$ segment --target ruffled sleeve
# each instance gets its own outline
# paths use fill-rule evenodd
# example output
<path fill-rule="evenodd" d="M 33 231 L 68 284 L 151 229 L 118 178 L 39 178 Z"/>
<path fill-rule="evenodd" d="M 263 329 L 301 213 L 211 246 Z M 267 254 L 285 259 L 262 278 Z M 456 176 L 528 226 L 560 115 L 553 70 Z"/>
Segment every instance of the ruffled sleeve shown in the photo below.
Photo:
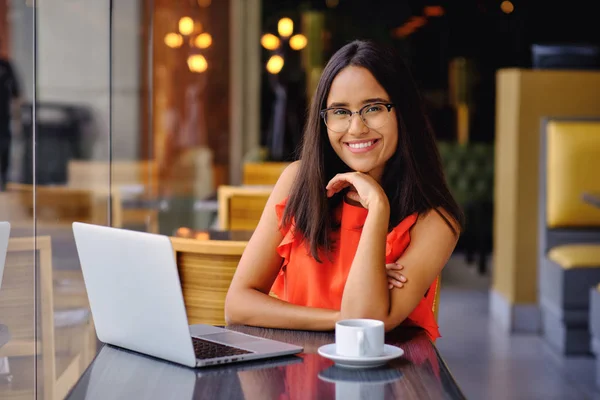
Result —
<path fill-rule="evenodd" d="M 277 252 L 284 260 L 282 266 L 283 268 L 289 262 L 289 258 L 294 240 L 293 227 L 293 223 L 291 224 L 292 226 L 283 226 L 283 217 L 287 201 L 287 197 L 281 202 L 275 205 L 275 209 L 277 216 L 278 223 L 279 229 L 283 236 L 284 236 L 277 248 Z"/>
<path fill-rule="evenodd" d="M 289 262 L 290 257 L 294 241 L 293 226 L 293 221 L 291 226 L 283 226 L 283 217 L 288 198 L 286 197 L 283 201 L 275 205 L 275 209 L 279 228 L 283 238 L 276 250 L 278 254 L 282 257 L 283 261 L 278 275 L 272 286 L 271 292 L 279 298 L 284 299 L 285 297 L 285 268 Z"/>
<path fill-rule="evenodd" d="M 410 243 L 410 228 L 416 223 L 418 215 L 416 213 L 410 215 L 404 219 L 388 234 L 386 244 L 386 262 L 391 263 L 396 261 L 404 252 Z"/>

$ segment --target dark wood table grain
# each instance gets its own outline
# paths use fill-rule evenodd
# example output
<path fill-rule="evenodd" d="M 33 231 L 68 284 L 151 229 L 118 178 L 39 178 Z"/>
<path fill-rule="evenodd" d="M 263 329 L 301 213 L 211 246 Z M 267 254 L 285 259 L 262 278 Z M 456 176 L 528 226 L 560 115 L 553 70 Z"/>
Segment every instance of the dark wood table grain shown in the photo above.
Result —
<path fill-rule="evenodd" d="M 600 193 L 598 192 L 592 193 L 594 192 L 588 192 L 590 193 L 585 193 L 582 195 L 583 201 L 593 206 L 600 208 Z"/>
<path fill-rule="evenodd" d="M 10 339 L 10 334 L 7 326 L 5 325 L 0 324 L 0 348 L 4 346 Z"/>
<path fill-rule="evenodd" d="M 316 350 L 322 345 L 334 342 L 334 333 L 279 330 L 240 326 L 228 326 L 233 330 L 304 346 L 304 352 L 298 355 L 199 369 L 192 369 L 107 345 L 103 347 L 96 358 L 70 393 L 67 399 L 183 399 L 278 399 L 341 399 L 345 400 L 360 399 L 464 399 L 463 395 L 437 350 L 422 330 L 414 328 L 401 328 L 387 335 L 386 342 L 401 347 L 405 352 L 404 356 L 390 362 L 385 366 L 372 369 L 350 370 L 334 366 L 333 362 L 318 355 Z"/>

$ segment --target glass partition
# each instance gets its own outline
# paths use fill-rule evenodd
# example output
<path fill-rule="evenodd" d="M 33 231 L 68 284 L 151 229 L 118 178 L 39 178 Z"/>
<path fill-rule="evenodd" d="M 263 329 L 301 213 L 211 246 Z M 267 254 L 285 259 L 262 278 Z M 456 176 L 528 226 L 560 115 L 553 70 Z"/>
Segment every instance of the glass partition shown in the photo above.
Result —
<path fill-rule="evenodd" d="M 41 370 L 42 358 L 35 358 L 40 351 L 42 338 L 40 334 L 41 311 L 39 298 L 34 294 L 42 292 L 46 298 L 49 292 L 40 290 L 39 282 L 48 279 L 50 247 L 46 238 L 35 239 L 35 222 L 34 195 L 31 183 L 31 162 L 34 125 L 31 106 L 34 99 L 34 35 L 33 31 L 34 11 L 31 2 L 13 0 L 0 2 L 0 398 L 34 398 L 36 391 L 42 390 L 36 371 L 36 366 Z M 20 186 L 28 177 L 30 183 L 26 186 Z M 36 263 L 41 269 L 35 269 Z"/>
<path fill-rule="evenodd" d="M 231 0 L 175 2 L 164 0 L 99 1 L 95 0 L 9 0 L 0 4 L 0 164 L 8 176 L 0 181 L 0 267 L 5 266 L 0 291 L 0 398 L 39 399 L 64 399 L 100 349 L 88 300 L 72 230 L 74 221 L 172 235 L 180 228 L 207 229 L 216 221 L 216 186 L 229 183 L 231 142 L 231 44 L 230 20 Z"/>
<path fill-rule="evenodd" d="M 47 242 L 52 250 L 46 265 L 40 260 L 35 267 L 39 289 L 36 293 L 38 308 L 38 392 L 37 398 L 50 399 L 63 399 L 94 357 L 100 345 L 97 341 L 72 229 L 72 223 L 76 221 L 102 225 L 111 225 L 113 217 L 110 183 L 112 100 L 111 31 L 114 24 L 110 1 L 80 0 L 51 0 L 35 2 L 35 83 L 34 132 L 30 166 L 31 172 L 22 183 L 26 189 L 34 185 L 36 239 L 38 243 Z"/>

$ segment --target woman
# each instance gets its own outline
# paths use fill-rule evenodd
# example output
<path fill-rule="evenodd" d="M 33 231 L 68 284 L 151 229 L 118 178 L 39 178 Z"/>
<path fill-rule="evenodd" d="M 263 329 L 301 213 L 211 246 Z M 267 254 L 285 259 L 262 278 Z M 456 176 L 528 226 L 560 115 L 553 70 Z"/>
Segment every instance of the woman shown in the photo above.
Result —
<path fill-rule="evenodd" d="M 395 54 L 370 42 L 356 41 L 341 48 L 331 59 L 324 70 L 312 102 L 304 135 L 300 160 L 292 164 L 283 172 L 274 188 L 256 229 L 241 259 L 227 295 L 225 311 L 228 323 L 301 330 L 331 330 L 340 319 L 369 318 L 383 320 L 388 331 L 403 323 L 424 327 L 433 340 L 440 336 L 432 309 L 436 280 L 455 247 L 462 224 L 462 214 L 446 186 L 433 134 L 420 105 L 420 99 L 406 66 Z"/>

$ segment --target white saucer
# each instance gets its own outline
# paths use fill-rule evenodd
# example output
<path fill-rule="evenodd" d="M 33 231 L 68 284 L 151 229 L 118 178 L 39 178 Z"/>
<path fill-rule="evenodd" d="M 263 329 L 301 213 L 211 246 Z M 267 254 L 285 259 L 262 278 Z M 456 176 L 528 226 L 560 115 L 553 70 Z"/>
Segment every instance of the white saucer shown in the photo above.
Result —
<path fill-rule="evenodd" d="M 402 356 L 405 352 L 400 348 L 395 346 L 384 344 L 384 351 L 383 355 L 374 357 L 348 357 L 337 354 L 335 342 L 334 343 L 322 346 L 318 349 L 318 354 L 335 362 L 336 366 L 347 368 L 375 368 L 384 365 L 389 361 Z"/>

